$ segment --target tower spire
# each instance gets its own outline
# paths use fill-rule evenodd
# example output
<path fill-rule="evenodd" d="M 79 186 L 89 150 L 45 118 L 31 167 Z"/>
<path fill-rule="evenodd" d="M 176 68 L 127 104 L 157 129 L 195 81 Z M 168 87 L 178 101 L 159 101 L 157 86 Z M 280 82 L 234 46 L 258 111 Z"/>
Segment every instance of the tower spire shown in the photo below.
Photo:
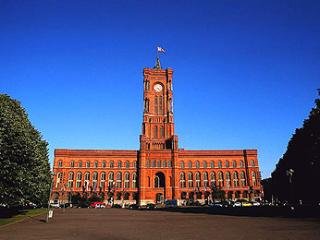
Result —
<path fill-rule="evenodd" d="M 156 61 L 156 65 L 155 63 L 154 69 L 161 69 L 161 65 L 159 56 L 157 56 Z"/>
<path fill-rule="evenodd" d="M 156 66 L 155 64 L 154 69 L 161 69 L 160 57 L 160 53 L 165 53 L 165 49 L 159 46 L 157 47 L 157 51 Z"/>

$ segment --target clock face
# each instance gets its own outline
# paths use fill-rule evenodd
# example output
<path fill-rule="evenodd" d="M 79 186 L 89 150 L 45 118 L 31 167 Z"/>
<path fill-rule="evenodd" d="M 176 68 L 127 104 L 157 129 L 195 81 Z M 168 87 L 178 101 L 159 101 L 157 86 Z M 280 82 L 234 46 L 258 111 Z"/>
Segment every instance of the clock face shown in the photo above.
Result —
<path fill-rule="evenodd" d="M 157 92 L 161 92 L 163 88 L 161 84 L 155 84 L 154 86 L 154 90 Z"/>

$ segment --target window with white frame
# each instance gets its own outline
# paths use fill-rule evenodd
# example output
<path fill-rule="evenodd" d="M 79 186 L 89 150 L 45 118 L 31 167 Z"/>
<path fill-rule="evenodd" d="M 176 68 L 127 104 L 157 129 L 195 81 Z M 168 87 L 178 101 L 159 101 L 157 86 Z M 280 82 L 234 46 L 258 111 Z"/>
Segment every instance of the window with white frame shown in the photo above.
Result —
<path fill-rule="evenodd" d="M 188 187 L 191 188 L 193 187 L 193 175 L 190 171 L 188 174 Z"/>
<path fill-rule="evenodd" d="M 130 176 L 129 172 L 126 172 L 124 178 L 124 188 L 130 188 Z"/>
<path fill-rule="evenodd" d="M 234 187 L 239 187 L 239 180 L 238 173 L 236 170 L 233 174 L 233 183 Z"/>
<path fill-rule="evenodd" d="M 186 187 L 185 174 L 186 173 L 182 172 L 180 174 L 180 188 L 185 188 Z"/>
<path fill-rule="evenodd" d="M 201 186 L 201 182 L 200 173 L 198 172 L 195 173 L 196 187 L 200 187 Z"/>
<path fill-rule="evenodd" d="M 136 188 L 137 187 L 136 183 L 137 179 L 137 177 L 136 173 L 133 173 L 132 176 L 132 188 Z"/>
<path fill-rule="evenodd" d="M 205 172 L 203 174 L 203 185 L 206 189 L 208 186 L 208 174 L 209 173 Z"/>
<path fill-rule="evenodd" d="M 82 177 L 82 173 L 80 172 L 78 172 L 76 178 L 76 187 L 79 188 L 81 187 Z"/>
<path fill-rule="evenodd" d="M 120 172 L 118 172 L 116 178 L 116 188 L 121 188 L 122 186 L 122 173 Z"/>

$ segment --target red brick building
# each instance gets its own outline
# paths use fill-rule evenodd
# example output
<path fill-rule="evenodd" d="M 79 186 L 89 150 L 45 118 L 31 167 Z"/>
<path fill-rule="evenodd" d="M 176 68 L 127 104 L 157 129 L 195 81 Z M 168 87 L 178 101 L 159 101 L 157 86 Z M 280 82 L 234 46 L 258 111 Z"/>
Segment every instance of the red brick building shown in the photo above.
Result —
<path fill-rule="evenodd" d="M 116 203 L 130 203 L 137 202 L 142 205 L 149 203 L 162 202 L 166 199 L 176 199 L 179 203 L 187 201 L 197 201 L 202 202 L 215 200 L 217 191 L 227 199 L 254 198 L 260 198 L 261 194 L 260 175 L 257 154 L 257 150 L 186 150 L 178 148 L 178 137 L 175 133 L 173 108 L 172 69 L 161 69 L 159 60 L 155 68 L 144 68 L 143 73 L 143 81 L 144 91 L 143 95 L 144 107 L 142 125 L 142 132 L 140 136 L 140 150 L 82 150 L 56 149 L 54 159 L 54 181 L 51 200 L 67 200 L 71 194 L 104 194 L 106 200 L 111 200 Z"/>

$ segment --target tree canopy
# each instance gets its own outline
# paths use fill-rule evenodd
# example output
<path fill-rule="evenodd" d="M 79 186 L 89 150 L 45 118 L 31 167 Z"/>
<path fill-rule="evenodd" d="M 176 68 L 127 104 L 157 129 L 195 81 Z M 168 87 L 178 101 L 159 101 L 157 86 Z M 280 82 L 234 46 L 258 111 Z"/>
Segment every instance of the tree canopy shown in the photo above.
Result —
<path fill-rule="evenodd" d="M 0 204 L 11 206 L 23 205 L 31 202 L 37 204 L 42 204 L 47 202 L 49 194 L 51 177 L 50 176 L 50 168 L 48 158 L 47 142 L 43 140 L 41 134 L 32 125 L 29 120 L 26 112 L 19 102 L 11 98 L 7 95 L 0 94 Z"/>
<path fill-rule="evenodd" d="M 289 142 L 285 153 L 278 163 L 272 175 L 272 188 L 276 196 L 281 200 L 288 200 L 295 201 L 302 200 L 305 202 L 320 202 L 320 195 L 317 178 L 320 171 L 320 100 L 318 97 L 315 101 L 315 107 L 311 109 L 309 116 L 303 123 L 303 127 L 296 129 L 296 130 Z"/>

